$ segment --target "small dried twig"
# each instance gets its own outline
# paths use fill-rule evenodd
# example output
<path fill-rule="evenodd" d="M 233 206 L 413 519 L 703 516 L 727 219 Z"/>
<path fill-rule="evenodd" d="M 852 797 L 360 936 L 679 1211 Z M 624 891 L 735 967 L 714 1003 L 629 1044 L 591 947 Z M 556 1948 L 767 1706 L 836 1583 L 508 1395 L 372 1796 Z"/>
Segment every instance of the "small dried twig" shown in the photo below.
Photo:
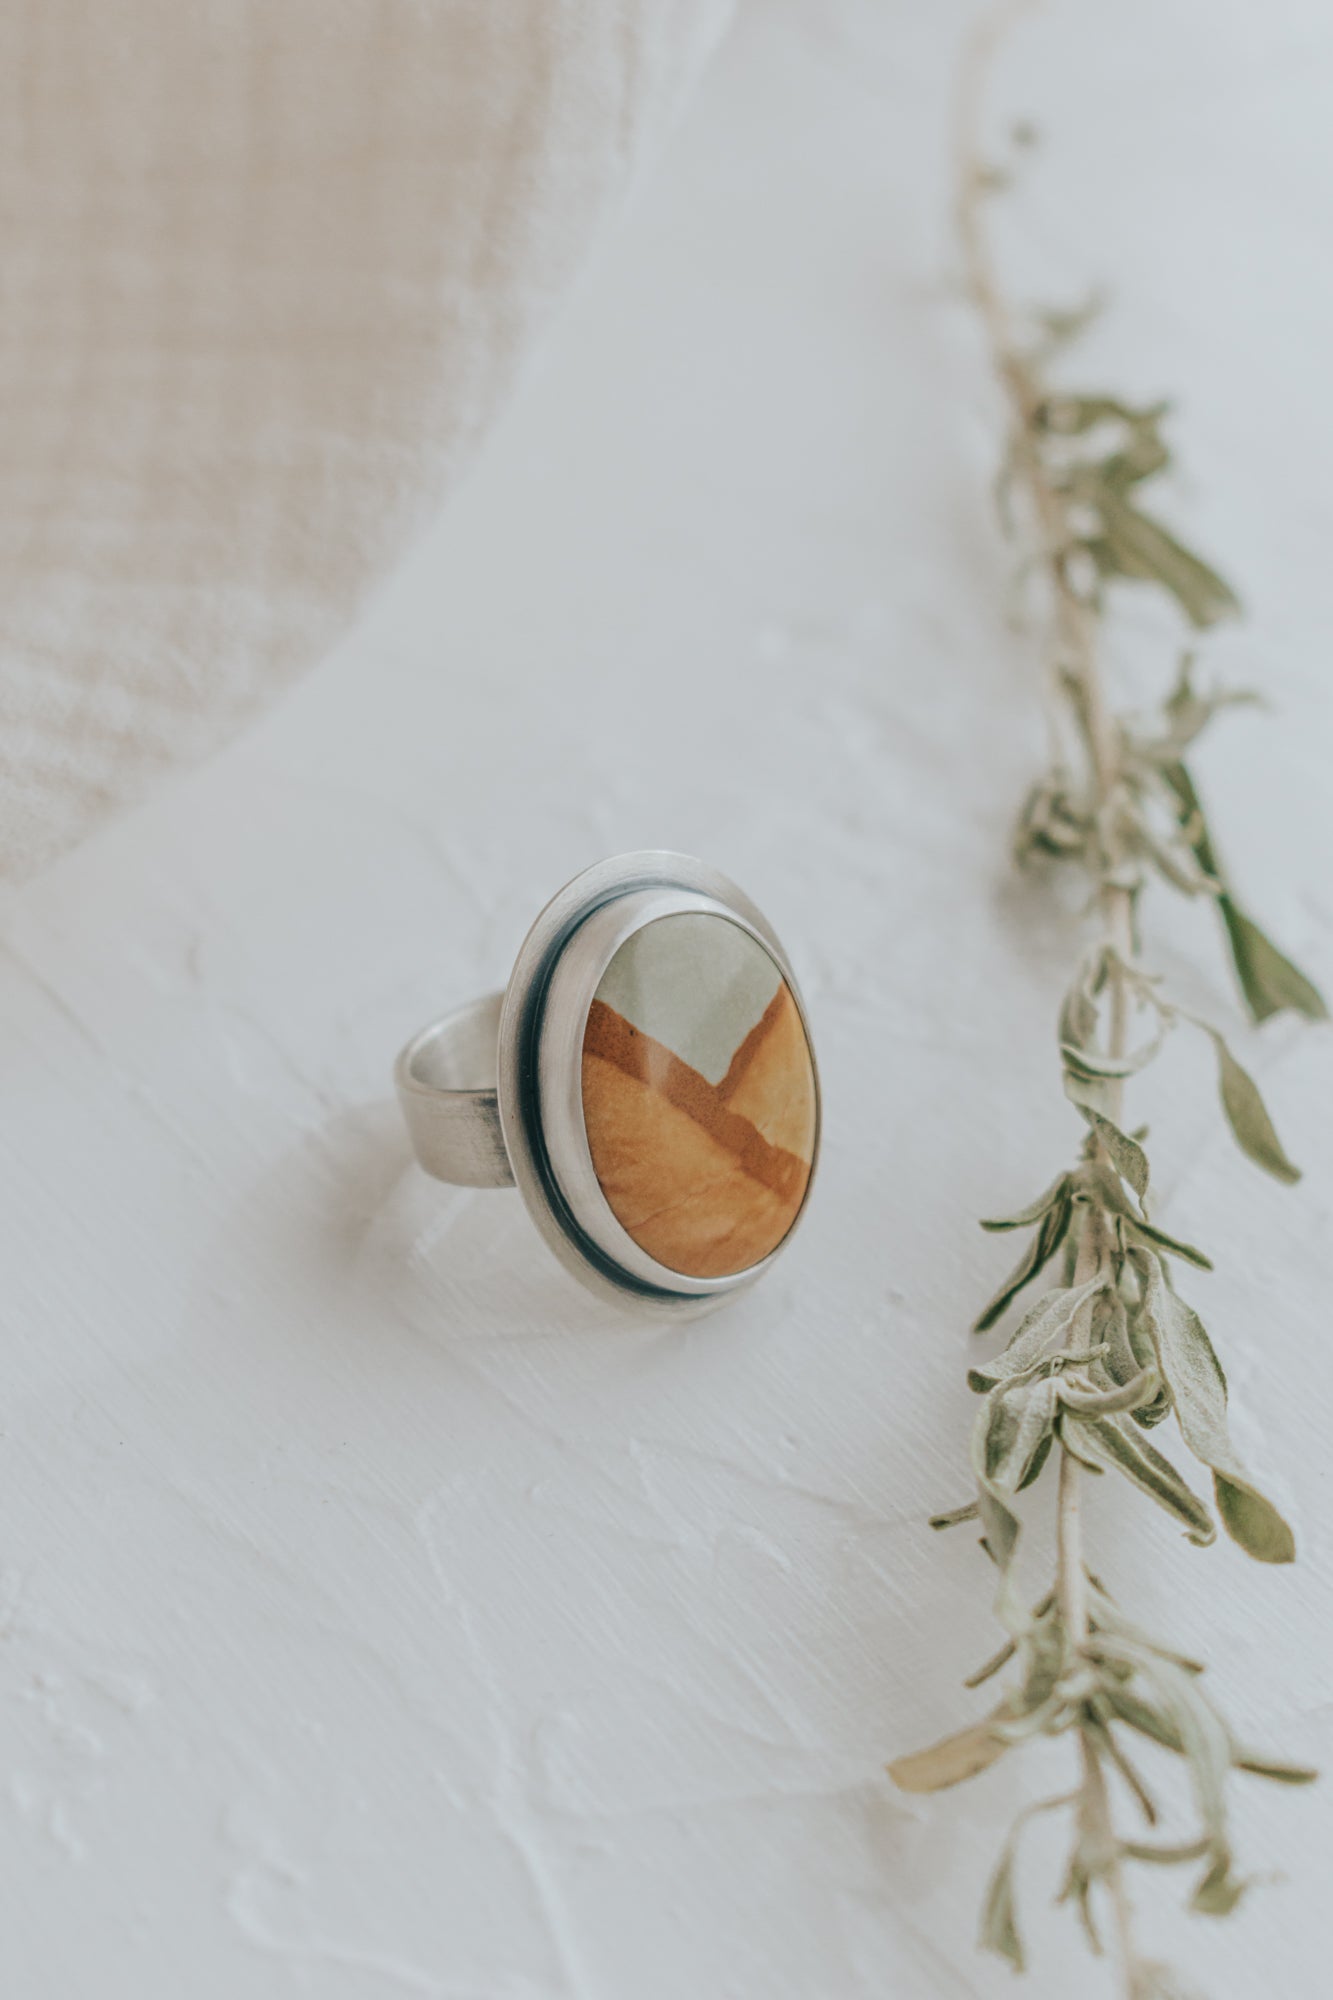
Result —
<path fill-rule="evenodd" d="M 1013 0 L 985 16 L 963 65 L 958 153 L 958 221 L 969 293 L 983 325 L 1007 412 L 1003 514 L 1022 544 L 1021 572 L 1039 596 L 1053 756 L 1021 812 L 1016 851 L 1025 866 L 1049 857 L 1081 869 L 1090 888 L 1093 929 L 1059 1013 L 1063 1088 L 1087 1128 L 1079 1159 L 1024 1211 L 983 1226 L 1031 1232 L 1024 1256 L 976 1322 L 985 1333 L 1050 1265 L 1059 1277 L 1024 1314 L 1001 1353 L 972 1367 L 968 1382 L 984 1399 L 971 1444 L 977 1500 L 934 1523 L 978 1519 L 999 1578 L 997 1609 L 1009 1642 L 972 1684 L 1016 1661 L 1017 1676 L 984 1721 L 889 1768 L 903 1789 L 929 1792 L 977 1774 L 1028 1737 L 1070 1734 L 1078 1743 L 1078 1789 L 1027 1811 L 1070 1808 L 1074 1837 L 1063 1890 L 1099 1950 L 1095 1903 L 1106 1899 L 1126 2000 L 1181 2000 L 1177 1975 L 1138 1954 L 1125 1873 L 1133 1861 L 1197 1866 L 1194 1909 L 1224 1915 L 1240 1900 L 1227 1820 L 1226 1781 L 1232 1767 L 1298 1783 L 1314 1774 L 1241 1749 L 1202 1689 L 1199 1669 L 1131 1624 L 1086 1566 L 1080 1496 L 1089 1472 L 1119 1471 L 1203 1545 L 1216 1539 L 1215 1515 L 1147 1435 L 1173 1415 L 1185 1445 L 1212 1475 L 1216 1511 L 1228 1533 L 1257 1560 L 1284 1564 L 1295 1557 L 1292 1531 L 1240 1462 L 1227 1430 L 1225 1378 L 1203 1324 L 1174 1288 L 1174 1261 L 1211 1269 L 1207 1256 L 1165 1231 L 1151 1214 L 1149 1155 L 1124 1116 L 1123 1095 L 1177 1024 L 1202 1029 L 1215 1049 L 1222 1110 L 1242 1151 L 1282 1182 L 1298 1179 L 1255 1085 L 1217 1029 L 1171 1002 L 1140 957 L 1139 906 L 1153 882 L 1216 906 L 1249 1015 L 1257 1023 L 1284 1009 L 1326 1019 L 1321 995 L 1238 904 L 1224 873 L 1187 759 L 1218 711 L 1252 696 L 1197 686 L 1192 652 L 1184 653 L 1159 712 L 1144 724 L 1112 709 L 1100 651 L 1113 592 L 1127 584 L 1165 594 L 1196 633 L 1238 610 L 1231 587 L 1142 505 L 1143 488 L 1170 463 L 1164 406 L 1053 386 L 1050 376 L 1087 314 L 1048 312 L 1020 322 L 1000 285 L 986 226 L 988 204 L 1010 178 L 985 160 L 977 143 L 989 67 L 1005 35 L 1035 0 Z M 1159 1844 L 1121 1834 L 1113 1807 L 1112 1774 L 1151 1827 L 1158 1816 L 1152 1793 L 1125 1749 L 1126 1734 L 1173 1752 L 1188 1765 L 1199 1824 L 1193 1839 Z M 1033 1610 L 1018 1601 L 1012 1563 L 1022 1524 L 1017 1499 L 1056 1453 L 1059 1464 L 1054 1587 Z M 980 1941 L 1023 1969 L 1012 1879 L 1020 1817 L 987 1890 Z"/>

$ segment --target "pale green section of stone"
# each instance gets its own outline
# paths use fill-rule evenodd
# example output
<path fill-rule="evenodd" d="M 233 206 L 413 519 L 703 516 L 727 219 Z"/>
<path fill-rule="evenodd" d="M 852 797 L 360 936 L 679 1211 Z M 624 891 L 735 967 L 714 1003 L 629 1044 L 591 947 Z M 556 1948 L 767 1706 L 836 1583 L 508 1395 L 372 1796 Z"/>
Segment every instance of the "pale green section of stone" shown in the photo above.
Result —
<path fill-rule="evenodd" d="M 643 1032 L 661 1042 L 715 1085 L 721 1081 L 739 1044 L 762 1017 L 782 982 L 771 956 L 746 932 L 726 919 L 703 913 L 687 913 L 658 919 L 634 934 L 617 952 L 602 979 L 596 996 Z"/>

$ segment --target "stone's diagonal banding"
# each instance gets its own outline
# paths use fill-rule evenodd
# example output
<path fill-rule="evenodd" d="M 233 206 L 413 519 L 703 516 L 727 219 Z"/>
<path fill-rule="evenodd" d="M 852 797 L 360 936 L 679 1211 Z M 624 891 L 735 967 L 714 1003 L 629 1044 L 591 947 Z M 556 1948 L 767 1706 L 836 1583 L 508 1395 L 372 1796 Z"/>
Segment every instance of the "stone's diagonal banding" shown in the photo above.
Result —
<path fill-rule="evenodd" d="M 650 1088 L 688 1116 L 732 1155 L 742 1171 L 778 1195 L 789 1196 L 808 1179 L 809 1161 L 768 1142 L 748 1118 L 730 1109 L 726 1101 L 770 1032 L 786 988 L 782 986 L 764 1016 L 743 1042 L 721 1086 L 712 1084 L 666 1046 L 635 1027 L 604 1002 L 593 1000 L 584 1042 L 584 1060 L 601 1059 Z"/>
<path fill-rule="evenodd" d="M 724 1103 L 729 1102 L 736 1093 L 758 1056 L 763 1046 L 773 1035 L 785 1004 L 791 1005 L 785 984 L 781 982 L 763 1014 L 736 1049 L 726 1072 L 717 1088 L 718 1097 Z"/>

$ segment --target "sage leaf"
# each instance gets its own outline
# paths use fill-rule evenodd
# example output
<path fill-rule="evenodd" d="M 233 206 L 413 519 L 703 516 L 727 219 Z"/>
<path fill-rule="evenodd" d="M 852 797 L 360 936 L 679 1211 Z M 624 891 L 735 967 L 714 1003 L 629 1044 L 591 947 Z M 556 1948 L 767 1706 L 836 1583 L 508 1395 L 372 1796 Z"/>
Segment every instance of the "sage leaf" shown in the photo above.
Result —
<path fill-rule="evenodd" d="M 1170 1647 L 1153 1638 L 1126 1615 L 1100 1582 L 1089 1573 L 1088 1580 L 1091 1594 L 1094 1622 L 1100 1630 L 1113 1633 L 1170 1660 L 1187 1672 L 1198 1676 L 1206 1670 L 1201 1662 Z"/>
<path fill-rule="evenodd" d="M 1217 900 L 1237 978 L 1251 1018 L 1258 1024 L 1287 1009 L 1319 1022 L 1329 1019 L 1329 1010 L 1321 993 L 1302 971 L 1282 953 L 1253 918 L 1243 911 L 1227 889 L 1197 789 L 1185 764 L 1178 760 L 1162 765 L 1160 775 L 1171 796 L 1182 825 L 1192 828 L 1192 844 L 1201 868 L 1223 889 Z"/>
<path fill-rule="evenodd" d="M 1131 1413 L 1136 1425 L 1145 1430 L 1150 1430 L 1166 1420 L 1171 1415 L 1172 1405 L 1169 1391 L 1163 1383 L 1157 1396 L 1148 1403 L 1135 1407 Z"/>
<path fill-rule="evenodd" d="M 1171 1843 L 1130 1841 L 1122 1844 L 1122 1851 L 1126 1857 L 1161 1866 L 1178 1866 L 1204 1858 L 1210 1852 L 1210 1843 L 1205 1839 Z"/>
<path fill-rule="evenodd" d="M 1028 1464 L 1027 1468 L 1019 1482 L 1018 1490 L 1022 1491 L 1034 1484 L 1041 1474 L 1054 1443 L 1054 1424 L 1051 1428 L 1041 1439 Z"/>
<path fill-rule="evenodd" d="M 1140 1734 L 1173 1751 L 1181 1754 L 1183 1746 L 1179 1731 L 1168 1717 L 1133 1693 L 1117 1684 L 1111 1684 L 1104 1690 L 1105 1698 L 1120 1719 Z"/>
<path fill-rule="evenodd" d="M 1260 705 L 1261 697 L 1250 689 L 1221 689 L 1209 694 L 1200 694 L 1193 685 L 1194 656 L 1187 652 L 1182 656 L 1177 683 L 1164 705 L 1170 728 L 1170 745 L 1177 755 L 1194 741 L 1218 713 L 1228 708 L 1243 705 Z"/>
<path fill-rule="evenodd" d="M 1017 1492 L 1035 1455 L 1050 1432 L 1058 1402 L 1059 1383 L 1049 1377 L 993 1389 L 977 1419 L 974 1447 L 974 1467 L 979 1482 L 990 1492 L 1003 1497 Z"/>
<path fill-rule="evenodd" d="M 969 1371 L 967 1380 L 972 1389 L 985 1392 L 1034 1366 L 1048 1350 L 1063 1344 L 1085 1306 L 1106 1288 L 1106 1279 L 1100 1275 L 1080 1286 L 1073 1288 L 1055 1288 L 1043 1294 L 1022 1319 L 1004 1350 L 990 1361 L 974 1365 Z"/>
<path fill-rule="evenodd" d="M 979 1487 L 977 1504 L 979 1519 L 984 1530 L 982 1545 L 1000 1573 L 1001 1582 L 996 1604 L 997 1615 L 1006 1627 L 1012 1626 L 1012 1608 L 1008 1585 L 1008 1574 L 1020 1532 L 1020 1523 L 1017 1517 L 993 1491 L 986 1487 Z"/>
<path fill-rule="evenodd" d="M 1020 1836 L 1029 1821 L 1037 1815 L 1078 1804 L 1077 1793 L 1041 1799 L 1025 1807 L 1016 1818 L 988 1884 L 982 1910 L 979 1940 L 980 1946 L 1006 1958 L 1017 1972 L 1025 1969 L 1023 1949 L 1017 1926 L 1014 1889 L 1014 1872 Z"/>
<path fill-rule="evenodd" d="M 1233 1055 L 1223 1037 L 1214 1030 L 1209 1030 L 1217 1053 L 1219 1069 L 1219 1092 L 1227 1120 L 1241 1150 L 1254 1162 L 1281 1182 L 1292 1184 L 1301 1179 L 1301 1173 L 1285 1153 L 1257 1086 Z"/>
<path fill-rule="evenodd" d="M 1017 1649 L 1017 1642 L 1011 1638 L 987 1661 L 964 1680 L 963 1685 L 969 1689 L 975 1689 L 1003 1669 L 1013 1657 Z"/>
<path fill-rule="evenodd" d="M 1129 1217 L 1133 1233 L 1161 1249 L 1192 1263 L 1198 1268 L 1211 1271 L 1214 1267 L 1212 1261 L 1205 1253 L 1179 1239 L 1173 1237 L 1144 1218 Z"/>
<path fill-rule="evenodd" d="M 1142 1302 L 1131 1312 L 1125 1309 L 1122 1302 L 1118 1300 L 1124 1318 L 1125 1346 L 1132 1357 L 1134 1369 L 1157 1363 L 1157 1353 L 1151 1330 L 1143 1318 Z M 1145 1429 L 1151 1429 L 1171 1415 L 1173 1405 L 1169 1387 L 1163 1380 L 1157 1397 L 1133 1410 L 1134 1421 Z M 1128 1371 L 1115 1358 L 1121 1353 L 1118 1328 L 1112 1323 L 1107 1328 L 1115 1343 L 1107 1368 L 1117 1380 L 1128 1379 Z"/>
<path fill-rule="evenodd" d="M 1088 1045 L 1096 1031 L 1099 1017 L 1096 1003 L 1089 991 L 1087 977 L 1080 977 L 1064 996 L 1059 1019 L 1059 1040 L 1082 1051 Z"/>
<path fill-rule="evenodd" d="M 1233 1757 L 1228 1731 L 1199 1686 L 1199 1678 L 1151 1649 L 1111 1635 L 1102 1642 L 1104 1657 L 1121 1659 L 1152 1691 L 1178 1737 L 1180 1752 L 1188 1767 L 1202 1830 L 1212 1844 L 1215 1859 L 1226 1853 L 1226 1820 L 1225 1783 Z"/>
<path fill-rule="evenodd" d="M 1103 1389 L 1081 1387 L 1065 1377 L 1059 1378 L 1056 1386 L 1061 1406 L 1080 1416 L 1112 1414 L 1131 1411 L 1152 1401 L 1159 1391 L 1161 1380 L 1156 1367 L 1149 1367 L 1126 1383 Z"/>
<path fill-rule="evenodd" d="M 1117 1684 L 1109 1684 L 1104 1691 L 1104 1697 L 1121 1721 L 1138 1733 L 1177 1753 L 1182 1753 L 1183 1743 L 1179 1730 L 1169 1717 L 1131 1691 Z M 1233 1768 L 1276 1782 L 1297 1786 L 1314 1782 L 1319 1774 L 1314 1768 L 1274 1758 L 1233 1743 L 1229 1749 Z M 1180 1858 L 1193 1859 L 1195 1854 L 1191 1853 Z"/>
<path fill-rule="evenodd" d="M 1182 828 L 1187 832 L 1193 851 L 1202 871 L 1213 879 L 1221 892 L 1223 888 L 1222 872 L 1199 794 L 1187 766 L 1179 759 L 1168 759 L 1159 766 L 1159 775 Z"/>
<path fill-rule="evenodd" d="M 1092 1907 L 1091 1894 L 1096 1872 L 1085 1859 L 1081 1841 L 1071 1856 L 1063 1883 L 1057 1897 L 1057 1903 L 1073 1902 L 1091 1950 L 1097 1956 L 1102 1956 L 1104 1948 L 1096 1923 Z"/>
<path fill-rule="evenodd" d="M 1020 1646 L 1026 1664 L 1021 1692 L 1021 1701 L 1029 1713 L 1046 1711 L 1051 1697 L 1057 1693 L 1066 1666 L 1066 1647 L 1064 1627 L 1058 1613 L 1053 1614 L 1048 1600 L 1047 1607 L 1034 1612 L 1032 1621 L 1020 1636 Z"/>
<path fill-rule="evenodd" d="M 1247 1750 L 1234 1749 L 1233 1762 L 1236 1768 L 1251 1774 L 1264 1777 L 1274 1782 L 1298 1786 L 1315 1782 L 1319 1774 L 1313 1767 L 1298 1765 L 1264 1756 Z"/>
<path fill-rule="evenodd" d="M 1123 1057 L 1114 1057 L 1079 1048 L 1069 1042 L 1061 1043 L 1061 1054 L 1067 1067 L 1077 1074 L 1093 1078 L 1126 1079 L 1137 1073 L 1153 1058 L 1160 1048 L 1164 1030 L 1160 1028 L 1147 1044 Z"/>
<path fill-rule="evenodd" d="M 1143 1777 L 1126 1753 L 1108 1722 L 1104 1700 L 1099 1698 L 1090 1705 L 1085 1726 L 1094 1739 L 1101 1754 L 1116 1768 L 1134 1798 L 1147 1825 L 1154 1828 L 1159 1822 L 1160 1815 L 1158 1806 Z"/>
<path fill-rule="evenodd" d="M 1063 1173 L 1029 1206 L 1010 1217 L 981 1220 L 980 1227 L 991 1232 L 1002 1232 L 1032 1226 L 1039 1222 L 1044 1215 L 1058 1203 L 1067 1188 L 1069 1177 L 1067 1173 Z"/>
<path fill-rule="evenodd" d="M 1151 423 L 1154 427 L 1167 412 L 1168 405 L 1162 403 L 1141 411 L 1110 395 L 1059 394 L 1045 398 L 1034 415 L 1038 427 L 1060 436 L 1081 435 L 1104 423 L 1116 421 L 1132 426 Z"/>
<path fill-rule="evenodd" d="M 1149 1183 L 1149 1163 L 1143 1147 L 1099 1108 L 1083 1106 L 1085 1118 L 1097 1136 L 1116 1170 L 1132 1189 L 1141 1202 L 1146 1200 Z"/>
<path fill-rule="evenodd" d="M 1012 1841 L 1005 1844 L 987 1887 L 983 1903 L 978 1942 L 981 1949 L 988 1950 L 1006 1959 L 1017 1973 L 1027 1968 L 1016 1920 L 1013 1880 L 1015 1855 Z"/>
<path fill-rule="evenodd" d="M 1198 1884 L 1191 1899 L 1191 1908 L 1199 1914 L 1225 1916 L 1233 1911 L 1244 1895 L 1246 1884 L 1232 1873 L 1229 1855 L 1214 1861 Z"/>
<path fill-rule="evenodd" d="M 1057 1405 L 1057 1384 L 1049 1378 L 998 1387 L 989 1394 L 972 1430 L 972 1461 L 977 1484 L 978 1513 L 985 1533 L 985 1544 L 1001 1575 L 1001 1584 L 996 1606 L 997 1616 L 1012 1631 L 1020 1614 L 1011 1596 L 1008 1576 L 1020 1531 L 1020 1522 L 1006 1501 L 1036 1474 L 1050 1449 L 1050 1438 Z"/>
<path fill-rule="evenodd" d="M 1282 1516 L 1254 1485 L 1232 1446 L 1228 1428 L 1226 1379 L 1203 1323 L 1166 1282 L 1157 1258 L 1135 1260 L 1145 1286 L 1140 1315 L 1153 1340 L 1163 1378 L 1170 1390 L 1184 1441 L 1195 1457 L 1212 1470 L 1219 1513 L 1230 1536 L 1258 1560 L 1279 1564 L 1295 1560 L 1294 1536 Z"/>
<path fill-rule="evenodd" d="M 974 1324 L 974 1332 L 985 1332 L 1001 1318 L 1014 1298 L 1044 1266 L 1055 1253 L 1066 1235 L 1071 1217 L 1072 1205 L 1066 1188 L 1042 1216 L 1028 1249 Z"/>
<path fill-rule="evenodd" d="M 1077 1420 L 1081 1441 L 1114 1468 L 1122 1472 L 1161 1507 L 1184 1525 L 1189 1539 L 1200 1546 L 1208 1546 L 1217 1538 L 1214 1523 L 1204 1503 L 1195 1495 L 1171 1462 L 1144 1441 L 1129 1419 L 1120 1414 Z"/>
<path fill-rule="evenodd" d="M 1110 1117 L 1117 1108 L 1116 1101 L 1119 1085 L 1110 1079 L 1086 1075 L 1065 1066 L 1062 1073 L 1062 1082 L 1065 1095 L 1086 1117 L 1092 1114 Z"/>
<path fill-rule="evenodd" d="M 1105 1363 L 1107 1372 L 1115 1382 L 1122 1384 L 1129 1381 L 1147 1365 L 1156 1365 L 1156 1356 L 1151 1341 L 1145 1337 L 1139 1342 L 1131 1334 L 1129 1316 L 1124 1300 L 1115 1289 L 1108 1289 L 1093 1305 L 1091 1327 L 1093 1344 L 1106 1348 Z"/>
<path fill-rule="evenodd" d="M 1055 1428 L 1062 1447 L 1086 1470 L 1100 1477 L 1106 1469 L 1103 1463 L 1093 1455 L 1091 1449 L 1082 1439 L 1082 1427 L 1072 1415 L 1067 1422 L 1062 1415 L 1057 1415 Z"/>
<path fill-rule="evenodd" d="M 1277 1564 L 1294 1562 L 1296 1553 L 1294 1536 L 1289 1526 L 1274 1506 L 1246 1479 L 1215 1472 L 1214 1481 L 1218 1510 L 1229 1535 L 1256 1560 Z"/>
<path fill-rule="evenodd" d="M 1131 486 L 1144 482 L 1165 468 L 1170 463 L 1170 451 L 1156 433 L 1141 429 L 1123 450 L 1110 454 L 1102 460 L 1100 470 L 1103 483 L 1117 493 L 1125 493 Z"/>
<path fill-rule="evenodd" d="M 1287 1009 L 1321 1022 L 1329 1018 L 1329 1010 L 1319 990 L 1274 944 L 1255 921 L 1245 914 L 1228 894 L 1218 900 L 1237 976 L 1252 1018 L 1257 1024 Z"/>
<path fill-rule="evenodd" d="M 1185 896 L 1214 895 L 1217 887 L 1212 879 L 1198 867 L 1189 844 L 1178 847 L 1171 842 L 1158 839 L 1143 827 L 1139 834 L 1139 843 L 1143 852 L 1149 857 L 1162 879 Z"/>
<path fill-rule="evenodd" d="M 1160 522 L 1138 509 L 1103 480 L 1097 480 L 1087 494 L 1101 516 L 1102 529 L 1097 552 L 1098 565 L 1125 579 L 1155 582 L 1173 596 L 1191 624 L 1201 630 L 1240 610 L 1239 601 L 1229 585 L 1203 560 L 1183 546 Z"/>
<path fill-rule="evenodd" d="M 929 1748 L 894 1761 L 887 1767 L 889 1776 L 901 1790 L 921 1794 L 948 1788 L 979 1774 L 998 1760 L 1010 1746 L 1007 1740 L 997 1734 L 988 1719 L 949 1736 Z"/>

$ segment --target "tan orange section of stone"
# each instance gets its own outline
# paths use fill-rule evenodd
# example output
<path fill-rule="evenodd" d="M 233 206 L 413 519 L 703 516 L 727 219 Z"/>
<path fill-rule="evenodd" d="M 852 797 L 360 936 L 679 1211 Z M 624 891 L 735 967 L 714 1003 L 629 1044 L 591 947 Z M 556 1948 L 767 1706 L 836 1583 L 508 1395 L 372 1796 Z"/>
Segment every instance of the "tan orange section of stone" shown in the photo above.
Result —
<path fill-rule="evenodd" d="M 719 1097 L 733 1111 L 747 1118 L 769 1143 L 809 1162 L 812 1157 L 816 1132 L 816 1102 L 813 1073 L 804 1026 L 789 987 L 782 983 L 760 1022 L 738 1049 L 719 1087 Z"/>
<path fill-rule="evenodd" d="M 643 1033 L 603 1002 L 594 1001 L 584 1042 L 582 1083 L 585 1121 L 593 1164 L 606 1199 L 623 1227 L 646 1252 L 671 1270 L 702 1278 L 729 1275 L 760 1261 L 777 1247 L 796 1219 L 808 1185 L 815 1121 L 813 1068 L 798 1012 L 785 984 L 757 1026 L 741 1045 L 721 1085 L 715 1086 L 661 1043 Z"/>

